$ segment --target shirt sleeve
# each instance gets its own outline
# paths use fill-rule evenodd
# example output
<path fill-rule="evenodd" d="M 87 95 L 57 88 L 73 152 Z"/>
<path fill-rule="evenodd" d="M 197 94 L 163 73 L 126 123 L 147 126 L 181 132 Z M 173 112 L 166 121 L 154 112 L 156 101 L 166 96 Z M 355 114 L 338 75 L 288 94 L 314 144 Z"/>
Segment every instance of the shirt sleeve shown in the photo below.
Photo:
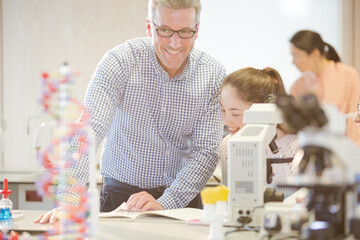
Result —
<path fill-rule="evenodd" d="M 104 138 L 111 124 L 117 104 L 120 98 L 124 81 L 120 79 L 125 79 L 123 69 L 120 65 L 120 60 L 109 51 L 101 60 L 98 65 L 87 88 L 83 105 L 84 107 L 90 115 L 90 122 L 88 123 L 94 132 L 95 138 L 95 147 L 97 152 L 100 143 Z M 89 162 L 88 155 L 86 152 L 77 160 L 72 158 L 78 154 L 80 149 L 85 147 L 84 144 L 94 145 L 88 137 L 88 133 L 82 134 L 88 138 L 88 143 L 78 140 L 82 137 L 79 131 L 79 134 L 75 134 L 69 141 L 66 159 L 67 162 L 70 163 L 70 167 L 67 172 L 66 180 L 63 175 L 60 179 L 59 177 L 58 192 L 58 198 L 65 194 L 68 198 L 70 203 L 74 205 L 78 202 L 79 198 L 78 190 L 78 186 L 85 186 L 88 181 L 89 175 Z M 74 180 L 76 180 L 76 186 L 72 184 L 65 184 L 65 181 L 69 182 Z M 78 122 L 84 122 L 84 112 L 83 112 Z"/>
<path fill-rule="evenodd" d="M 171 185 L 157 201 L 166 209 L 177 208 L 182 208 L 188 205 L 191 201 L 204 187 L 214 171 L 219 158 L 219 147 L 223 132 L 223 126 L 220 114 L 220 106 L 219 102 L 220 96 L 221 83 L 225 75 L 225 71 L 223 68 L 219 73 L 211 94 L 211 98 L 205 106 L 202 114 L 195 124 L 193 134 L 191 138 L 191 148 L 189 157 Z"/>

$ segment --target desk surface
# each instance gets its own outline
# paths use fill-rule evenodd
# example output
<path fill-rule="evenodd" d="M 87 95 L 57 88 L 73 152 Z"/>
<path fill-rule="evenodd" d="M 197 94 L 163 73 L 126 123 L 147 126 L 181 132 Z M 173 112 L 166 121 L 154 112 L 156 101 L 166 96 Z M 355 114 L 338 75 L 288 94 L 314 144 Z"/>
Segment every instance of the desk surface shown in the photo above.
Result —
<path fill-rule="evenodd" d="M 128 219 L 121 218 L 103 219 L 99 219 L 99 234 L 96 239 L 113 239 L 126 240 L 130 239 L 135 240 L 151 239 L 164 240 L 199 240 L 203 239 L 206 240 L 209 234 L 209 226 L 201 226 L 189 225 L 176 220 L 163 219 L 148 217 L 150 218 L 138 219 L 135 221 Z M 24 218 L 17 220 L 13 222 L 13 230 L 22 232 L 25 231 L 31 233 L 32 235 L 47 231 L 52 227 L 48 224 L 37 224 L 33 223 L 33 219 L 46 211 L 41 211 L 23 210 Z M 230 240 L 239 238 L 248 240 L 259 239 L 259 237 L 256 233 L 250 232 L 238 232 L 228 235 L 225 239 Z M 232 230 L 234 228 L 224 228 L 224 232 Z"/>

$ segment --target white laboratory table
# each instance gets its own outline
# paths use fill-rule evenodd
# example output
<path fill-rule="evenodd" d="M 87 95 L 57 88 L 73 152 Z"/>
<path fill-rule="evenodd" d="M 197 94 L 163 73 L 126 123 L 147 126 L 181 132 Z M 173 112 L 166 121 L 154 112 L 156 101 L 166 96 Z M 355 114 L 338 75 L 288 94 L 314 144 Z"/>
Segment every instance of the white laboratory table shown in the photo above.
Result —
<path fill-rule="evenodd" d="M 177 220 L 147 217 L 146 219 L 138 219 L 135 221 L 128 219 L 121 218 L 103 219 L 99 219 L 99 233 L 96 239 L 100 239 L 139 240 L 149 239 L 164 240 L 206 240 L 209 234 L 209 226 L 201 226 L 189 225 Z M 27 232 L 31 234 L 33 239 L 37 239 L 36 236 L 44 232 L 50 228 L 50 224 L 37 224 L 33 223 L 33 219 L 46 211 L 23 210 L 24 218 L 13 222 L 13 230 L 20 232 Z M 259 239 L 258 233 L 250 232 L 238 232 L 227 235 L 225 239 L 229 240 L 242 239 L 252 240 Z M 234 229 L 235 228 L 224 228 L 224 232 Z"/>

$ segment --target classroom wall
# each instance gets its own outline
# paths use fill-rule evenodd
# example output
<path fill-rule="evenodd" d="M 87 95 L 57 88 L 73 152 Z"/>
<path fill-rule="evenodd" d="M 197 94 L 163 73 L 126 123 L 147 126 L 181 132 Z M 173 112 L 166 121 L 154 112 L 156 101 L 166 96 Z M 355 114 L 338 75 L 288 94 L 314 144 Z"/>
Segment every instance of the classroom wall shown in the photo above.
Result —
<path fill-rule="evenodd" d="M 289 51 L 290 47 L 289 40 L 293 34 L 300 30 L 307 29 L 319 32 L 323 36 L 325 40 L 335 47 L 335 49 L 340 50 L 341 43 L 340 26 L 339 22 L 340 16 L 340 2 L 337 0 L 273 0 L 269 1 L 259 0 L 244 1 L 224 0 L 220 4 L 218 0 L 207 0 L 203 2 L 203 12 L 201 18 L 199 37 L 197 41 L 197 46 L 202 49 L 206 50 L 222 62 L 225 66 L 228 73 L 232 72 L 243 67 L 251 67 L 262 68 L 269 66 L 278 70 L 282 77 L 286 88 L 289 89 L 292 84 L 301 74 L 292 63 L 292 58 Z M 213 13 L 215 8 L 218 12 L 218 14 Z"/>
<path fill-rule="evenodd" d="M 6 149 L 0 160 L 0 170 L 23 171 L 39 170 L 36 160 L 36 153 L 32 146 L 32 139 L 36 128 L 43 119 L 36 117 L 43 115 L 41 107 L 37 102 L 41 95 L 40 88 L 40 74 L 44 71 L 57 71 L 62 61 L 67 61 L 74 70 L 80 70 L 80 75 L 72 87 L 73 96 L 81 101 L 96 65 L 106 51 L 130 38 L 146 35 L 145 21 L 147 14 L 147 0 L 0 0 L 0 102 L 0 123 L 5 127 Z M 199 37 L 196 42 L 196 47 L 208 52 L 222 62 L 229 73 L 241 67 L 250 66 L 262 68 L 269 65 L 279 70 L 283 77 L 287 88 L 300 74 L 291 63 L 288 40 L 298 29 L 309 28 L 320 32 L 324 38 L 338 49 L 340 55 L 344 54 L 345 62 L 360 67 L 360 54 L 353 54 L 359 52 L 360 6 L 359 1 L 355 0 L 344 1 L 340 0 L 226 0 L 202 0 L 203 8 L 200 25 Z"/>
<path fill-rule="evenodd" d="M 6 124 L 5 135 L 6 142 L 5 159 L 1 163 L 1 169 L 21 171 L 30 171 L 39 169 L 36 159 L 36 153 L 32 145 L 32 139 L 36 128 L 43 119 L 33 117 L 42 115 L 42 107 L 37 103 L 41 95 L 40 75 L 44 71 L 58 71 L 60 64 L 66 60 L 74 70 L 80 70 L 80 75 L 72 86 L 72 95 L 81 101 L 84 95 L 86 87 L 97 64 L 106 51 L 130 38 L 146 35 L 147 0 L 55 0 L 2 0 L 2 7 L 3 61 L 1 65 L 3 69 L 2 80 L 3 85 L 2 98 L 3 116 Z M 27 125 L 29 125 L 29 134 L 27 134 Z"/>

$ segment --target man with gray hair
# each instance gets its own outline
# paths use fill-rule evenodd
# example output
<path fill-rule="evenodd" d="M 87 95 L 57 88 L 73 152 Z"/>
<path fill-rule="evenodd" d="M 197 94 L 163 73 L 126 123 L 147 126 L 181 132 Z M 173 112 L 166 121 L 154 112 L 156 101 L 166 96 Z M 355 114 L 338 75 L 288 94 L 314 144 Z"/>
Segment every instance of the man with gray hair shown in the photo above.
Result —
<path fill-rule="evenodd" d="M 220 63 L 205 53 L 194 48 L 194 44 L 198 34 L 201 5 L 200 0 L 149 0 L 149 10 L 146 24 L 148 37 L 129 40 L 107 52 L 99 63 L 87 90 L 84 105 L 91 113 L 91 125 L 95 132 L 97 148 L 104 138 L 106 139 L 101 160 L 101 174 L 105 178 L 101 193 L 101 211 L 110 211 L 127 201 L 128 210 L 141 211 L 190 207 L 203 208 L 199 194 L 211 176 L 217 164 L 223 127 L 220 116 L 219 95 L 222 80 L 225 76 L 225 69 Z M 77 163 L 75 170 L 76 177 L 85 184 L 88 176 L 87 168 L 88 160 L 84 158 Z M 54 221 L 54 210 L 38 218 L 38 222 Z"/>

